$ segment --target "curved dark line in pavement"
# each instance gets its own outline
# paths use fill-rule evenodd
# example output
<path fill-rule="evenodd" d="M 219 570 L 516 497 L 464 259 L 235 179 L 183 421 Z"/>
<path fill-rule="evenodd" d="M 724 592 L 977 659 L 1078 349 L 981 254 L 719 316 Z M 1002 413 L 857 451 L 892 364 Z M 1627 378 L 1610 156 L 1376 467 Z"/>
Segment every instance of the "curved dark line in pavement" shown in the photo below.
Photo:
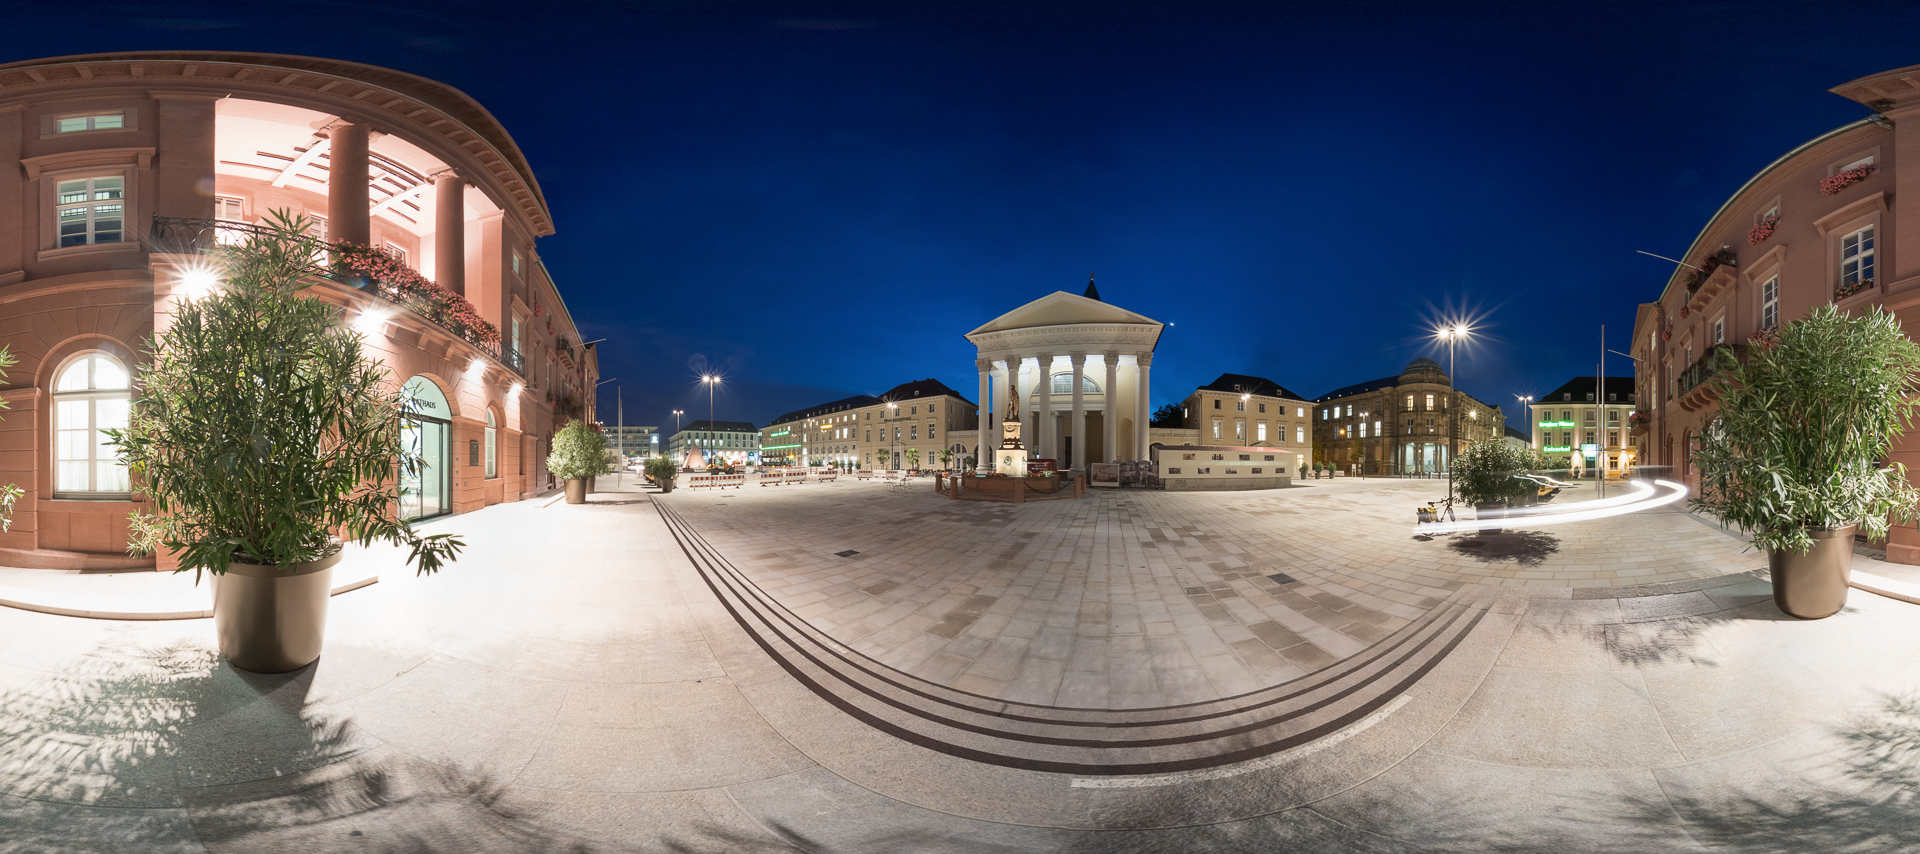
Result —
<path fill-rule="evenodd" d="M 773 646 L 743 615 L 706 570 L 701 569 L 702 579 L 722 605 L 754 642 L 791 676 L 822 699 L 852 717 L 904 741 L 958 758 L 1022 770 L 1101 776 L 1141 775 L 1197 770 L 1254 759 L 1308 743 L 1364 719 L 1407 690 L 1452 653 L 1486 615 L 1483 609 L 1434 656 L 1390 689 L 1329 722 L 1264 744 L 1210 756 L 1152 762 L 1097 764 L 1034 759 L 962 746 L 917 732 L 868 712 L 809 676 Z M 679 531 L 669 524 L 670 532 L 697 569 L 703 562 L 696 557 Z M 1010 738 L 1006 733 L 987 733 L 1002 738 Z M 1102 743 L 1098 746 L 1112 750 L 1114 745 Z"/>
<path fill-rule="evenodd" d="M 744 601 L 762 604 L 753 610 L 758 618 L 797 651 L 802 646 L 791 639 L 796 635 L 871 678 L 899 690 L 978 715 L 1037 724 L 1124 728 L 1193 723 L 1240 714 L 1312 693 L 1380 661 L 1405 644 L 1420 640 L 1415 652 L 1429 645 L 1458 619 L 1459 613 L 1450 608 L 1436 609 L 1432 616 L 1412 624 L 1355 656 L 1322 670 L 1282 683 L 1223 698 L 1176 705 L 1117 710 L 1057 706 L 1002 700 L 942 686 L 876 661 L 874 665 L 899 676 L 990 705 L 1013 705 L 1057 711 L 1115 715 L 1134 715 L 1232 703 L 1243 698 L 1280 691 L 1307 680 L 1314 680 L 1304 687 L 1257 703 L 1225 707 L 1221 711 L 1178 718 L 1139 720 L 1093 721 L 1043 717 L 982 709 L 908 685 L 840 652 L 832 645 L 816 638 L 825 635 L 803 620 L 797 622 L 789 610 L 771 599 L 677 513 L 664 509 L 704 554 L 724 570 L 724 583 Z M 815 665 L 862 690 L 867 690 L 808 654 Z M 761 613 L 768 610 L 793 629 L 793 633 L 783 632 Z M 1411 657 L 1411 653 L 1366 680 L 1370 683 Z M 1451 618 L 1442 623 L 1441 618 L 1451 614 Z"/>

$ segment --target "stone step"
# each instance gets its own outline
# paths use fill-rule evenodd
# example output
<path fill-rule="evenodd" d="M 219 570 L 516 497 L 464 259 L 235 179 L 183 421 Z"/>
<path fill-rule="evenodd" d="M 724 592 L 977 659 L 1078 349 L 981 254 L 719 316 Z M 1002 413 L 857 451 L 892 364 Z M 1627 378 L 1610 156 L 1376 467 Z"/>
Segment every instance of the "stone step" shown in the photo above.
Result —
<path fill-rule="evenodd" d="M 1009 767 L 1077 774 L 1146 774 L 1199 769 L 1263 756 L 1323 738 L 1381 709 L 1412 686 L 1465 638 L 1486 612 L 1486 602 L 1461 594 L 1362 653 L 1310 675 L 1234 697 L 1183 705 L 1140 709 L 1084 709 L 1009 702 L 953 689 L 879 663 L 837 641 L 787 610 L 750 580 L 661 500 L 654 503 L 672 534 L 710 589 L 747 635 L 794 679 L 845 713 L 908 742 L 959 757 Z"/>

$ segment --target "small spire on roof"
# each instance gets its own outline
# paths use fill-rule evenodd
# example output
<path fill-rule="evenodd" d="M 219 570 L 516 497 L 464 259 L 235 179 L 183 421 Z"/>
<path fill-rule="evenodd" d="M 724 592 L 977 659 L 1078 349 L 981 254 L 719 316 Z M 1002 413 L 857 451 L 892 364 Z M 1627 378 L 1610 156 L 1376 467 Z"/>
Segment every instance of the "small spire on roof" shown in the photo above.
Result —
<path fill-rule="evenodd" d="M 1094 273 L 1090 271 L 1088 284 L 1083 296 L 1098 301 L 1101 299 L 1094 281 Z"/>

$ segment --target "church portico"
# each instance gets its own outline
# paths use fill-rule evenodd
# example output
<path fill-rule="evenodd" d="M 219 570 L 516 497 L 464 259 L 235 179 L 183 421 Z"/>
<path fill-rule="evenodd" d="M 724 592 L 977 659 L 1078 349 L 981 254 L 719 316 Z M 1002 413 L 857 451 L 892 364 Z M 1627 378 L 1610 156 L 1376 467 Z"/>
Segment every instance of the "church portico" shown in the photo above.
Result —
<path fill-rule="evenodd" d="M 1087 463 L 1146 458 L 1150 363 L 1163 323 L 1103 302 L 1090 284 L 1085 296 L 1056 292 L 1015 309 L 966 335 L 976 345 L 983 420 L 996 423 L 1009 410 L 1005 400 L 1017 400 L 1021 440 L 1032 457 L 1054 459 L 1061 468 L 1084 472 Z M 1001 434 L 994 423 L 983 423 L 982 471 L 993 469 L 993 439 Z"/>

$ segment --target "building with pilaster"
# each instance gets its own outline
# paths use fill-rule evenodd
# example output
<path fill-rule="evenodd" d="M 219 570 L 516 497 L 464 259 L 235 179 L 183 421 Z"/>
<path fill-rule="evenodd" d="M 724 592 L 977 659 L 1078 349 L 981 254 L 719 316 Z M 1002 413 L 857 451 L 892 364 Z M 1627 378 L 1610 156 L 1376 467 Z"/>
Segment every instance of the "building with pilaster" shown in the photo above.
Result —
<path fill-rule="evenodd" d="M 905 468 L 909 449 L 922 469 L 960 467 L 962 458 L 972 454 L 971 432 L 978 426 L 974 404 L 940 381 L 931 378 L 900 384 L 879 395 L 858 395 L 783 414 L 760 431 L 762 460 L 768 464 L 795 465 L 851 465 L 863 468 Z M 939 456 L 944 449 L 949 455 L 945 462 Z M 956 440 L 955 435 L 967 435 L 967 441 Z"/>
<path fill-rule="evenodd" d="M 337 305 L 390 373 L 391 386 L 416 393 L 402 432 L 424 465 L 402 479 L 401 514 L 412 519 L 455 513 L 531 496 L 552 485 L 544 464 L 554 430 L 569 418 L 591 419 L 598 358 L 579 333 L 534 245 L 555 228 L 533 170 L 506 130 L 479 103 L 450 86 L 391 69 L 326 59 L 238 52 L 198 51 L 96 54 L 0 64 L 0 343 L 20 358 L 0 392 L 10 407 L 0 424 L 0 481 L 25 488 L 10 531 L 0 533 L 0 565 L 88 569 L 152 566 L 155 560 L 125 555 L 127 516 L 149 507 L 100 431 L 125 425 L 145 341 L 168 328 L 176 301 L 219 286 L 209 249 L 244 241 L 275 213 L 301 217 L 329 255 L 304 294 Z"/>
<path fill-rule="evenodd" d="M 689 449 L 698 448 L 704 461 L 723 461 L 738 465 L 747 465 L 759 462 L 761 433 L 751 422 L 711 420 L 692 421 L 670 438 L 668 456 L 677 464 L 684 464 Z"/>
<path fill-rule="evenodd" d="M 975 346 L 980 398 L 978 409 L 985 416 L 980 424 L 983 470 L 991 471 L 1001 463 L 992 452 L 1001 434 L 1000 423 L 1010 399 L 1021 416 L 1021 436 L 1029 459 L 1056 459 L 1058 469 L 1085 473 L 1087 463 L 1148 459 L 1151 358 L 1164 324 L 1102 301 L 1090 280 L 1083 296 L 1057 291 L 1004 314 L 966 334 Z"/>
<path fill-rule="evenodd" d="M 1634 377 L 1606 377 L 1606 395 L 1599 395 L 1596 376 L 1576 377 L 1530 404 L 1531 444 L 1555 461 L 1579 454 L 1578 468 L 1594 468 L 1604 462 L 1608 472 L 1619 472 L 1635 464 L 1635 448 L 1626 441 L 1629 418 L 1636 409 L 1636 381 Z"/>
<path fill-rule="evenodd" d="M 1414 360 L 1401 374 L 1339 388 L 1316 399 L 1313 422 L 1315 461 L 1331 463 L 1343 469 L 1356 466 L 1361 474 L 1437 473 L 1446 471 L 1450 459 L 1476 442 L 1499 440 L 1504 434 L 1505 417 L 1500 407 L 1487 404 L 1451 387 L 1446 371 L 1437 363 L 1425 357 Z M 1450 428 L 1454 437 L 1450 452 L 1448 439 Z"/>

